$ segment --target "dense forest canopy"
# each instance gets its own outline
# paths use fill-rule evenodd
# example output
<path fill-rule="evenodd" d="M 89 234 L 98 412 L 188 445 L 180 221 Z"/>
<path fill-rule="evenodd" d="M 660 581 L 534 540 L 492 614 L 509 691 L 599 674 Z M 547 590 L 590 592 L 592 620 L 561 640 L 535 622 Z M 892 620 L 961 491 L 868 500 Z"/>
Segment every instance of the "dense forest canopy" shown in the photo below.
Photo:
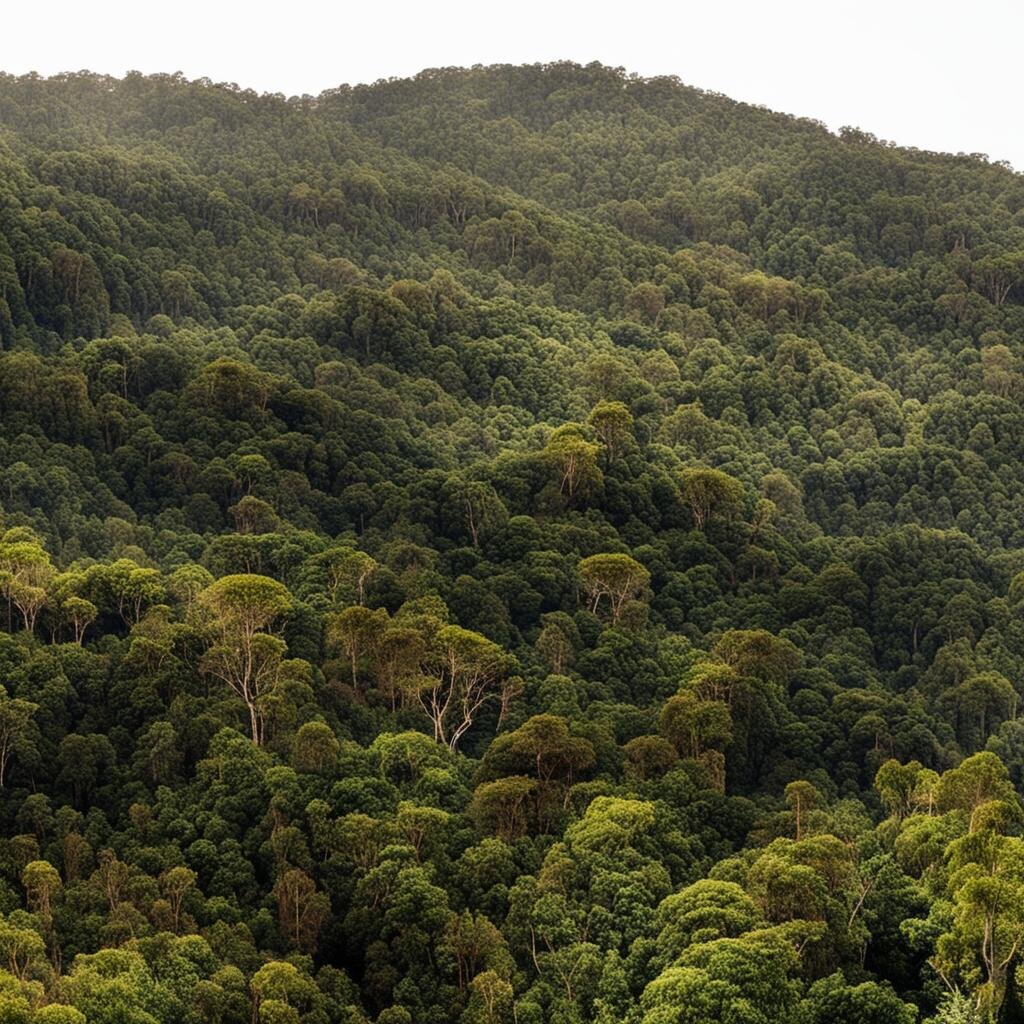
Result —
<path fill-rule="evenodd" d="M 0 1021 L 22 1024 L 833 1024 L 978 1024 L 1024 1020 L 1024 464 L 1024 177 L 982 156 L 923 153 L 616 68 L 567 64 L 450 69 L 293 99 L 174 76 L 0 76 Z"/>

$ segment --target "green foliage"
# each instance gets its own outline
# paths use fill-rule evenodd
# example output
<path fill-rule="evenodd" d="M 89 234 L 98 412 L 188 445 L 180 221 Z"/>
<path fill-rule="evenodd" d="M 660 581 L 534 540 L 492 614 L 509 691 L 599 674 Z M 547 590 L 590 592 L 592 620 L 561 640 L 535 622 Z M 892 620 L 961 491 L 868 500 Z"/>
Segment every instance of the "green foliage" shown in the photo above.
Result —
<path fill-rule="evenodd" d="M 1024 568 L 1024 187 L 1018 174 L 982 158 L 923 153 L 597 64 L 449 69 L 292 100 L 174 76 L 0 76 L 0 1018 L 20 1022 L 463 1024 L 791 1024 L 1015 1021 L 1022 1012 Z"/>

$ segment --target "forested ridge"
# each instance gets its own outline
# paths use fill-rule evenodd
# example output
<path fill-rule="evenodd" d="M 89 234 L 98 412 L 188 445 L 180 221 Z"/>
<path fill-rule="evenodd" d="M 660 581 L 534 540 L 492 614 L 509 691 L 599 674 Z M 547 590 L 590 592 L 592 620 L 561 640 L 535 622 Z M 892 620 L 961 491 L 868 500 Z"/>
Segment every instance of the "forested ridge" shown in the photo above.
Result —
<path fill-rule="evenodd" d="M 983 156 L 924 153 L 616 68 L 557 64 L 449 69 L 292 99 L 173 76 L 0 77 L 0 1021 L 15 1024 L 983 1024 L 1024 1020 L 1024 463 L 1024 176 Z"/>

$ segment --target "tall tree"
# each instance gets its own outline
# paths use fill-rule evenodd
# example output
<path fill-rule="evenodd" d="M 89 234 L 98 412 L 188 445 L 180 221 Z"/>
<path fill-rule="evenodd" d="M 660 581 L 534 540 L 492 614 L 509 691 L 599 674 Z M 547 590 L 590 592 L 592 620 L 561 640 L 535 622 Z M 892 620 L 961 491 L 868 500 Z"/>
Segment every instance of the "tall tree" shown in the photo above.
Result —
<path fill-rule="evenodd" d="M 415 682 L 415 692 L 421 706 L 432 722 L 435 740 L 455 750 L 484 707 L 500 698 L 502 682 L 509 673 L 511 659 L 499 646 L 478 633 L 453 625 L 441 627 L 433 641 L 425 674 Z"/>
<path fill-rule="evenodd" d="M 597 613 L 603 602 L 607 598 L 612 623 L 618 623 L 627 602 L 638 597 L 650 583 L 650 572 L 636 560 L 627 555 L 610 553 L 594 555 L 582 560 L 579 566 L 580 577 L 589 599 L 590 610 Z"/>
<path fill-rule="evenodd" d="M 262 744 L 266 699 L 278 683 L 286 644 L 272 631 L 293 607 L 289 591 L 278 581 L 259 575 L 241 574 L 222 577 L 201 593 L 197 600 L 209 615 L 214 641 L 201 659 L 202 670 L 224 681 L 245 704 L 250 718 L 250 734 L 254 743 Z"/>
<path fill-rule="evenodd" d="M 690 468 L 682 471 L 680 482 L 680 492 L 683 502 L 690 509 L 696 529 L 703 530 L 710 516 L 714 513 L 725 514 L 735 509 L 740 503 L 743 493 L 742 485 L 736 480 L 720 470 L 701 468 Z"/>

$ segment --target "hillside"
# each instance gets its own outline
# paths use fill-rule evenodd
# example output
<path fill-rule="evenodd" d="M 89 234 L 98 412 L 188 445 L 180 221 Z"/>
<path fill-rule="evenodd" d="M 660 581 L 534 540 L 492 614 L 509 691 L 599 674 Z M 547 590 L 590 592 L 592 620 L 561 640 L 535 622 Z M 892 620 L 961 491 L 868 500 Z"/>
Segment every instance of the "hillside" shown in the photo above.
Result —
<path fill-rule="evenodd" d="M 41 1023 L 712 1024 L 891 1024 L 1011 1021 L 1023 1016 L 1024 779 L 1024 462 L 1024 176 L 981 156 L 922 153 L 621 69 L 560 65 L 450 69 L 293 99 L 173 76 L 0 76 L 0 593 L 0 1019 Z"/>

